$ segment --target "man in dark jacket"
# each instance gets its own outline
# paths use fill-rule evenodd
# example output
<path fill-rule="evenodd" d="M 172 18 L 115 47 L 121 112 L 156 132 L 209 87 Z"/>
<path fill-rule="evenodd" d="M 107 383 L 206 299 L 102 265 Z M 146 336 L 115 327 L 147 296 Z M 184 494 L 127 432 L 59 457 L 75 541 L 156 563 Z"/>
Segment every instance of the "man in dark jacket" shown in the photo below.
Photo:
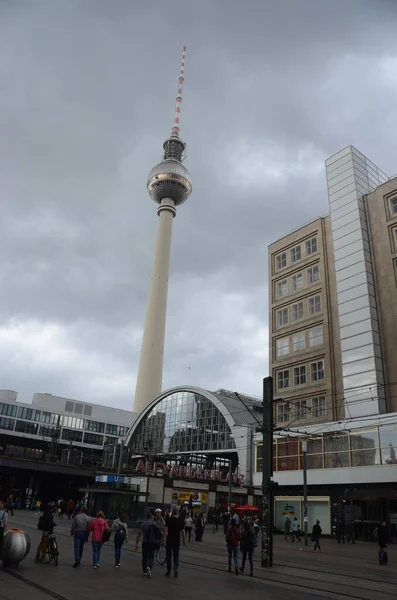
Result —
<path fill-rule="evenodd" d="M 378 529 L 378 537 L 379 551 L 378 556 L 380 565 L 384 565 L 388 563 L 386 561 L 385 550 L 386 546 L 387 548 L 388 538 L 387 524 L 384 520 L 380 525 Z"/>
<path fill-rule="evenodd" d="M 38 524 L 38 529 L 42 532 L 42 536 L 38 548 L 37 547 L 35 562 L 44 562 L 49 541 L 49 536 L 53 531 L 55 524 L 53 520 L 53 503 L 48 504 L 44 510 L 43 515 L 40 516 Z"/>

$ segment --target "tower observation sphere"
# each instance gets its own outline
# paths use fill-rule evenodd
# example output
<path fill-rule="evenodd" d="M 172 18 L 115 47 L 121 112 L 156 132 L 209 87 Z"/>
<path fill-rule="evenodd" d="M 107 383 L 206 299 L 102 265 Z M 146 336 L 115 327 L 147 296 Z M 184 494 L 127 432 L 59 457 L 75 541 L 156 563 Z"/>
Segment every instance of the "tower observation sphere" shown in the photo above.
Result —
<path fill-rule="evenodd" d="M 159 205 L 157 210 L 158 218 L 158 227 L 151 280 L 144 327 L 143 336 L 134 401 L 134 411 L 139 412 L 162 392 L 162 383 L 166 314 L 173 220 L 176 215 L 176 208 L 185 202 L 192 192 L 191 174 L 182 163 L 186 144 L 179 138 L 180 111 L 184 78 L 184 68 L 186 49 L 184 46 L 179 78 L 174 119 L 171 135 L 166 139 L 163 145 L 163 160 L 150 171 L 147 182 L 147 189 L 153 201 Z"/>

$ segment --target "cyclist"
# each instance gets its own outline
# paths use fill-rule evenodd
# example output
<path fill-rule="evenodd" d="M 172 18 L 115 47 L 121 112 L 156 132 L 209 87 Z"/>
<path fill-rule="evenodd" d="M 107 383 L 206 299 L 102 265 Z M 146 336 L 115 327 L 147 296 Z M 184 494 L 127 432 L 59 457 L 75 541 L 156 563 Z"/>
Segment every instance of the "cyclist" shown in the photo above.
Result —
<path fill-rule="evenodd" d="M 51 501 L 44 509 L 44 513 L 40 516 L 37 527 L 42 532 L 42 536 L 38 547 L 36 553 L 35 562 L 44 562 L 49 541 L 49 537 L 53 532 L 53 530 L 56 525 L 53 519 L 53 511 L 56 505 Z"/>

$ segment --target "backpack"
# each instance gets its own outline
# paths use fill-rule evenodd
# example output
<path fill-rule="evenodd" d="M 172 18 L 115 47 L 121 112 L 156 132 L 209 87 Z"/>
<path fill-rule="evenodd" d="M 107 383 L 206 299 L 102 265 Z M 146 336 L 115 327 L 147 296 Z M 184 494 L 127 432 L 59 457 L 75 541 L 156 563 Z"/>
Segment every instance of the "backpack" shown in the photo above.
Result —
<path fill-rule="evenodd" d="M 103 532 L 101 541 L 104 542 L 108 542 L 110 540 L 111 534 L 111 530 L 109 529 L 105 529 Z"/>
<path fill-rule="evenodd" d="M 156 547 L 159 547 L 162 537 L 162 533 L 159 527 L 154 523 L 152 523 L 149 528 L 148 533 L 147 539 L 148 543 Z"/>
<path fill-rule="evenodd" d="M 118 523 L 115 535 L 115 540 L 117 540 L 119 542 L 124 542 L 124 541 L 126 538 L 127 533 L 124 525 L 120 523 Z"/>
<path fill-rule="evenodd" d="M 227 534 L 226 539 L 228 546 L 232 546 L 233 547 L 238 546 L 238 538 L 237 531 L 234 529 L 236 528 L 230 528 Z"/>

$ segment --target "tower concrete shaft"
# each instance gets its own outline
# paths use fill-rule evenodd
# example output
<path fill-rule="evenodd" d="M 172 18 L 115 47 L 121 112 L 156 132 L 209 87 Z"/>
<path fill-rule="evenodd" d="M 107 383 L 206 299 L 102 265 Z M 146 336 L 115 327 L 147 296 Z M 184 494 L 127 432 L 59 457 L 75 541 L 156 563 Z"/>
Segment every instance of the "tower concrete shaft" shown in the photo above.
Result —
<path fill-rule="evenodd" d="M 157 212 L 159 217 L 157 235 L 149 294 L 145 320 L 143 338 L 134 401 L 134 412 L 139 412 L 150 402 L 162 392 L 162 380 L 167 301 L 173 219 L 176 214 L 175 203 L 171 198 L 163 198 Z"/>

